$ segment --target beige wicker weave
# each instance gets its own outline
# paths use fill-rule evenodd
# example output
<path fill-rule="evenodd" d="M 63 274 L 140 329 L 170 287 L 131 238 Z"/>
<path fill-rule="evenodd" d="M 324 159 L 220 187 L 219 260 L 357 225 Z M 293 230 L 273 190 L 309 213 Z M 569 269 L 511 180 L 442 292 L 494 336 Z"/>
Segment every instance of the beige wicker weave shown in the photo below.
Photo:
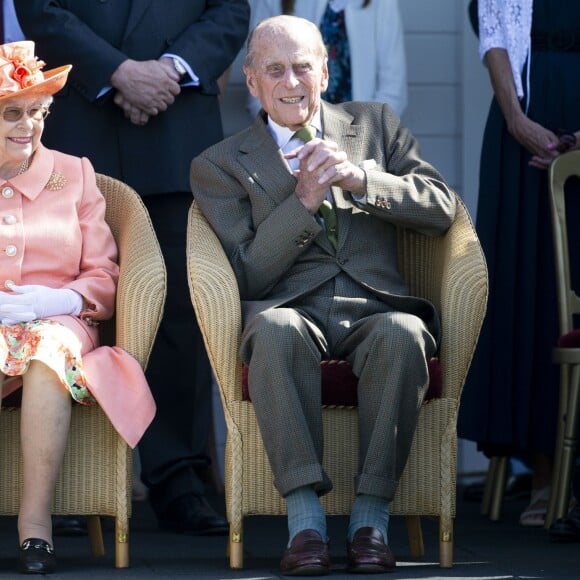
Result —
<path fill-rule="evenodd" d="M 99 516 L 115 517 L 116 567 L 123 568 L 129 566 L 128 525 L 131 511 L 132 451 L 114 430 L 99 406 L 74 405 L 70 435 L 63 466 L 57 485 L 53 513 L 63 515 L 87 515 L 92 552 L 96 556 L 105 554 Z M 139 196 L 127 185 L 110 177 L 97 174 L 97 183 L 107 201 L 106 217 L 115 237 L 119 250 L 120 270 L 115 319 L 101 325 L 101 341 L 106 344 L 115 344 L 125 349 L 144 367 L 147 363 L 163 310 L 166 284 L 165 267 L 159 246 L 147 212 Z M 22 485 L 19 424 L 20 409 L 3 409 L 0 416 L 0 515 L 14 515 L 18 514 Z"/>
<path fill-rule="evenodd" d="M 430 299 L 438 306 L 442 320 L 442 341 L 440 354 L 444 396 L 424 405 L 409 460 L 392 506 L 392 513 L 407 516 L 412 555 L 423 555 L 424 550 L 419 516 L 438 516 L 440 524 L 440 566 L 452 567 L 453 528 L 456 484 L 456 422 L 460 395 L 476 344 L 486 306 L 488 286 L 486 265 L 478 240 L 464 205 L 460 201 L 454 224 L 444 237 L 432 239 L 409 231 L 400 231 L 400 264 L 414 293 Z M 192 300 L 220 390 L 228 429 L 225 475 L 227 517 L 230 523 L 229 553 L 231 568 L 243 567 L 243 516 L 257 514 L 280 515 L 285 513 L 285 504 L 273 486 L 271 473 L 251 403 L 242 400 L 241 362 L 238 357 L 241 326 L 240 301 L 234 274 L 216 236 L 194 202 L 190 210 L 188 236 L 188 263 Z M 334 490 L 322 499 L 328 515 L 349 513 L 353 499 L 353 484 L 351 474 L 356 472 L 358 440 L 356 408 L 324 408 L 325 467 L 334 484 Z"/>

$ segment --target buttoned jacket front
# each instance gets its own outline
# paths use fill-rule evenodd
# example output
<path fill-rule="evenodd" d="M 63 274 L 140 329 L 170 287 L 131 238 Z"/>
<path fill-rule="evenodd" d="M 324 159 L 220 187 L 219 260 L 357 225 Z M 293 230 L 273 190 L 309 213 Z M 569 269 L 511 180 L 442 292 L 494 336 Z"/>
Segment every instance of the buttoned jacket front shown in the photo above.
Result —
<path fill-rule="evenodd" d="M 116 245 L 110 230 L 105 221 L 105 200 L 97 187 L 94 171 L 89 161 L 50 150 L 41 145 L 36 152 L 29 170 L 0 185 L 0 283 L 5 290 L 8 280 L 18 284 L 40 284 L 55 288 L 69 288 L 78 291 L 90 306 L 90 316 L 96 320 L 109 319 L 113 313 L 118 272 Z"/>
<path fill-rule="evenodd" d="M 155 405 L 142 370 L 135 359 L 118 347 L 99 346 L 98 328 L 91 321 L 110 319 L 114 312 L 117 280 L 119 275 L 115 240 L 105 220 L 105 200 L 97 187 L 95 173 L 91 164 L 86 158 L 79 158 L 48 149 L 40 145 L 33 157 L 29 168 L 26 172 L 0 184 L 0 263 L 1 291 L 8 291 L 5 284 L 10 280 L 18 285 L 39 284 L 55 288 L 69 288 L 81 293 L 86 306 L 79 316 L 66 315 L 51 317 L 73 332 L 83 344 L 92 344 L 94 348 L 81 356 L 88 388 L 110 419 L 114 426 L 133 448 L 155 415 Z M 20 385 L 19 380 L 4 384 L 2 396 L 7 396 Z"/>

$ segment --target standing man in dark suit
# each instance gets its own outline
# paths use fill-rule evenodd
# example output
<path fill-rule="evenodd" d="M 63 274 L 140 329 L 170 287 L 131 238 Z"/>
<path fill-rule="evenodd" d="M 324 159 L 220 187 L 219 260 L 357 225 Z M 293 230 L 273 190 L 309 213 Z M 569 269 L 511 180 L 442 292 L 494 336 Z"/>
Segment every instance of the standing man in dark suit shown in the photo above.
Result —
<path fill-rule="evenodd" d="M 14 5 L 14 0 L 0 0 L 0 44 L 8 43 L 22 40 L 24 36 L 17 20 Z"/>
<path fill-rule="evenodd" d="M 433 304 L 411 295 L 397 268 L 396 227 L 408 227 L 432 236 L 444 233 L 455 218 L 456 197 L 436 170 L 420 158 L 416 141 L 386 104 L 352 102 L 332 106 L 319 98 L 328 85 L 327 53 L 318 28 L 307 20 L 290 16 L 279 16 L 262 21 L 250 35 L 244 71 L 250 92 L 261 101 L 263 109 L 252 126 L 206 150 L 191 163 L 191 183 L 195 199 L 220 238 L 234 270 L 240 290 L 244 320 L 240 354 L 249 369 L 249 389 L 277 488 L 287 502 L 289 542 L 280 566 L 284 575 L 326 574 L 330 570 L 325 517 L 318 496 L 331 490 L 331 483 L 322 466 L 321 358 L 334 356 L 348 359 L 358 380 L 360 467 L 355 479 L 356 496 L 348 529 L 348 565 L 353 572 L 387 572 L 396 565 L 387 540 L 389 507 L 408 456 L 420 407 L 428 385 L 427 360 L 435 353 L 439 335 L 438 317 Z"/>
<path fill-rule="evenodd" d="M 150 490 L 149 498 L 162 526 L 176 531 L 200 534 L 227 533 L 227 521 L 208 504 L 198 472 L 207 467 L 206 445 L 211 413 L 211 372 L 191 304 L 186 273 L 185 246 L 187 216 L 191 198 L 187 171 L 192 157 L 223 138 L 218 97 L 218 79 L 231 64 L 247 36 L 250 8 L 245 0 L 15 0 L 16 12 L 25 35 L 35 41 L 39 52 L 51 67 L 70 62 L 74 67 L 67 88 L 55 97 L 50 113 L 57 118 L 45 134 L 45 144 L 65 152 L 88 157 L 98 171 L 120 179 L 132 186 L 142 197 L 150 213 L 167 264 L 168 290 L 165 312 L 146 374 L 157 403 L 157 417 L 139 444 L 143 479 Z"/>

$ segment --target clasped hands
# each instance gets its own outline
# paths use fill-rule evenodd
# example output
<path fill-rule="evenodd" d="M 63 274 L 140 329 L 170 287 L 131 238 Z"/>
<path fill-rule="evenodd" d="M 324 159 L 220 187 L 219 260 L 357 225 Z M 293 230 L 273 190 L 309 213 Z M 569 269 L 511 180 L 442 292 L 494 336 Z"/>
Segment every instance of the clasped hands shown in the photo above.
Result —
<path fill-rule="evenodd" d="M 562 154 L 578 146 L 576 135 L 574 133 L 558 132 L 558 134 L 546 128 L 525 116 L 521 114 L 516 121 L 509 125 L 510 132 L 519 143 L 531 153 L 529 165 L 536 168 L 545 170 L 548 169 L 553 160 Z"/>
<path fill-rule="evenodd" d="M 165 57 L 156 60 L 138 61 L 130 59 L 124 60 L 111 77 L 111 83 L 116 90 L 114 101 L 124 112 L 126 117 L 135 125 L 145 125 L 151 116 L 154 116 L 167 109 L 173 102 L 181 90 L 179 83 L 180 77 L 173 65 L 171 58 Z"/>
<path fill-rule="evenodd" d="M 83 299 L 79 293 L 70 289 L 55 289 L 42 285 L 26 285 L 18 286 L 14 284 L 8 286 L 13 293 L 0 292 L 0 322 L 7 325 L 22 322 L 27 322 L 52 316 L 71 314 L 78 315 L 82 309 Z"/>
<path fill-rule="evenodd" d="M 311 214 L 315 215 L 326 196 L 326 192 L 331 185 L 336 185 L 347 191 L 362 195 L 366 192 L 366 174 L 362 169 L 348 160 L 346 152 L 339 150 L 337 143 L 325 139 L 315 138 L 307 143 L 286 154 L 285 159 L 299 159 L 299 167 L 294 173 L 297 180 L 295 191 L 296 196 Z"/>

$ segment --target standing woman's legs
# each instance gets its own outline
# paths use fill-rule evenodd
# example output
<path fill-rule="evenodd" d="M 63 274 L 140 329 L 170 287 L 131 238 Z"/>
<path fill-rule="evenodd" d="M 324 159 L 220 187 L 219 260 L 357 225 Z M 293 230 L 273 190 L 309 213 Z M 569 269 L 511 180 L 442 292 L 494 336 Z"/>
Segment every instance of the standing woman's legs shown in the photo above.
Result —
<path fill-rule="evenodd" d="M 51 510 L 56 482 L 62 462 L 69 432 L 71 413 L 71 396 L 52 370 L 39 361 L 31 361 L 28 370 L 23 376 L 21 420 L 21 444 L 23 459 L 23 494 L 18 519 L 18 530 L 20 543 L 29 538 L 37 538 L 45 540 L 52 546 Z"/>

